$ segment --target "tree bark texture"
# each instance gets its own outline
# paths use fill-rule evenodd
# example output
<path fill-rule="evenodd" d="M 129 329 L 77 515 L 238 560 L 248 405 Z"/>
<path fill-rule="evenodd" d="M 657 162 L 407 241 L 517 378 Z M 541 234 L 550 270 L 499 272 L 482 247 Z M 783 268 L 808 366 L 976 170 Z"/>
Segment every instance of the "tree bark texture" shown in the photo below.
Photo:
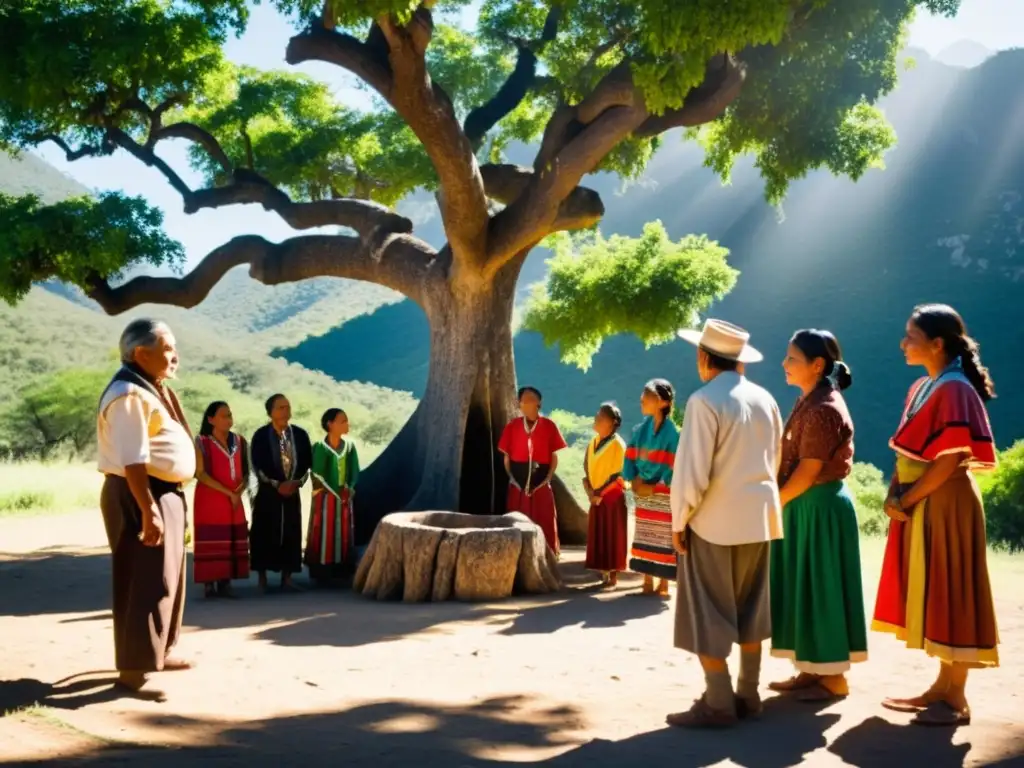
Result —
<path fill-rule="evenodd" d="M 380 600 L 402 599 L 406 602 L 443 601 L 453 598 L 468 601 L 495 600 L 518 594 L 542 594 L 558 590 L 561 585 L 555 555 L 547 545 L 542 530 L 521 514 L 483 515 L 426 511 L 389 514 L 381 521 L 356 572 L 353 588 L 363 595 Z"/>
<path fill-rule="evenodd" d="M 516 282 L 522 261 L 512 261 L 490 281 L 445 284 L 425 294 L 423 304 L 430 327 L 430 366 L 425 393 L 413 415 L 385 451 L 365 470 L 356 495 L 356 542 L 365 545 L 383 516 L 401 510 L 457 510 L 472 514 L 499 515 L 505 512 L 507 481 L 501 454 L 495 448 L 504 426 L 518 413 L 515 398 L 516 384 L 511 325 Z M 553 483 L 558 510 L 560 539 L 567 545 L 586 543 L 587 515 L 557 477 Z"/>

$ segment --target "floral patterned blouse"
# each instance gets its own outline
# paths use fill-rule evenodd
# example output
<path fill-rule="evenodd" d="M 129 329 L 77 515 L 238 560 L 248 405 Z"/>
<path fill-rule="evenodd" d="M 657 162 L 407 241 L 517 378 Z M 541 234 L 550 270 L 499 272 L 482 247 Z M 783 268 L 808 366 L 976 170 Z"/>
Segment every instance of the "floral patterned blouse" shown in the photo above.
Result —
<path fill-rule="evenodd" d="M 798 400 L 786 424 L 783 436 L 782 455 L 778 483 L 781 488 L 794 472 L 802 459 L 813 459 L 824 461 L 824 466 L 813 484 L 818 485 L 845 479 L 852 469 L 854 451 L 854 426 L 844 399 L 840 392 L 825 384 Z"/>

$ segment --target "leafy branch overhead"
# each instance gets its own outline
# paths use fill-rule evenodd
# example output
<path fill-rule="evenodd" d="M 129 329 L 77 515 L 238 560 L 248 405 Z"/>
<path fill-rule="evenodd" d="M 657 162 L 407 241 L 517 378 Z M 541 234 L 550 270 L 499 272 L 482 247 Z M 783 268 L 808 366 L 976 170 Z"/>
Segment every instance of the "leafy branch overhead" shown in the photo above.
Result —
<path fill-rule="evenodd" d="M 261 71 L 227 62 L 223 46 L 246 30 L 254 0 L 5 0 L 0 12 L 0 145 L 17 150 L 52 142 L 71 160 L 125 152 L 160 172 L 181 196 L 186 211 L 256 203 L 297 229 L 337 226 L 352 232 L 330 241 L 309 235 L 276 245 L 253 237 L 230 241 L 177 283 L 128 282 L 113 289 L 108 282 L 133 266 L 167 264 L 175 245 L 155 240 L 153 212 L 133 203 L 132 214 L 116 216 L 123 233 L 68 255 L 57 240 L 14 231 L 0 240 L 6 250 L 31 240 L 35 267 L 5 272 L 4 297 L 13 301 L 24 293 L 24 280 L 53 276 L 75 281 L 111 312 L 120 312 L 164 292 L 168 300 L 194 306 L 227 269 L 246 262 L 257 279 L 279 282 L 326 274 L 374 280 L 426 304 L 453 291 L 483 290 L 498 274 L 551 234 L 593 227 L 605 212 L 598 194 L 579 185 L 586 175 L 604 170 L 630 178 L 641 175 L 664 133 L 687 128 L 705 145 L 707 164 L 726 178 L 739 155 L 753 154 L 770 200 L 780 200 L 790 182 L 819 167 L 856 178 L 881 162 L 895 135 L 873 104 L 894 87 L 907 25 L 917 9 L 953 15 L 959 0 L 585 0 L 481 0 L 474 29 L 458 26 L 469 0 L 268 0 L 294 22 L 295 34 L 279 48 L 288 65 L 321 62 L 347 70 L 372 94 L 374 107 L 366 112 L 338 102 L 328 87 L 294 71 Z M 412 223 L 390 207 L 414 190 L 434 191 L 449 244 L 437 251 L 411 235 Z M 31 230 L 35 219 L 71 217 L 71 208 L 25 205 L 2 201 L 10 224 Z M 193 189 L 160 152 L 166 141 L 188 142 L 191 164 L 205 180 Z M 508 165 L 504 152 L 515 142 L 537 147 L 532 167 Z"/>
<path fill-rule="evenodd" d="M 632 333 L 648 346 L 671 341 L 677 329 L 692 326 L 697 315 L 706 311 L 714 301 L 725 296 L 733 287 L 739 272 L 727 265 L 728 250 L 704 237 L 690 236 L 672 243 L 660 221 L 646 224 L 641 238 L 589 236 L 575 243 L 563 235 L 556 244 L 546 283 L 535 286 L 524 316 L 523 328 L 539 332 L 547 345 L 559 344 L 561 360 L 587 370 L 605 338 L 620 333 Z"/>

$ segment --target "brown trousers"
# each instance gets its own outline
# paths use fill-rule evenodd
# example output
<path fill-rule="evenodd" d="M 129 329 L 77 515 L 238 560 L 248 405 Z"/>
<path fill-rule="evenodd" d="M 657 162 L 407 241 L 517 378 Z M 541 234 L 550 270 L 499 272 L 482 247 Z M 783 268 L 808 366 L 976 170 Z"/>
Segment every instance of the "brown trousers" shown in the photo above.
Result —
<path fill-rule="evenodd" d="M 150 486 L 161 512 L 164 526 L 164 541 L 160 547 L 147 547 L 137 538 L 141 530 L 141 514 L 126 479 L 108 475 L 101 491 L 101 509 L 112 554 L 113 588 L 113 615 L 116 667 L 118 671 L 153 672 L 162 670 L 166 656 L 178 639 L 181 627 L 185 595 L 185 499 L 177 486 L 150 477 Z"/>

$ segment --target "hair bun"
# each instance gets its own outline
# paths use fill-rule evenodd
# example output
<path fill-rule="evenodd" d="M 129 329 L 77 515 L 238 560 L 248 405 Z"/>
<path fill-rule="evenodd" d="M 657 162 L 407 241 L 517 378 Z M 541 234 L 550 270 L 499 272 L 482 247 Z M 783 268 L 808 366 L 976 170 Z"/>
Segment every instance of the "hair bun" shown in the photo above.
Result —
<path fill-rule="evenodd" d="M 852 372 L 848 364 L 842 360 L 838 360 L 833 363 L 833 371 L 832 376 L 839 390 L 845 390 L 852 385 Z"/>

